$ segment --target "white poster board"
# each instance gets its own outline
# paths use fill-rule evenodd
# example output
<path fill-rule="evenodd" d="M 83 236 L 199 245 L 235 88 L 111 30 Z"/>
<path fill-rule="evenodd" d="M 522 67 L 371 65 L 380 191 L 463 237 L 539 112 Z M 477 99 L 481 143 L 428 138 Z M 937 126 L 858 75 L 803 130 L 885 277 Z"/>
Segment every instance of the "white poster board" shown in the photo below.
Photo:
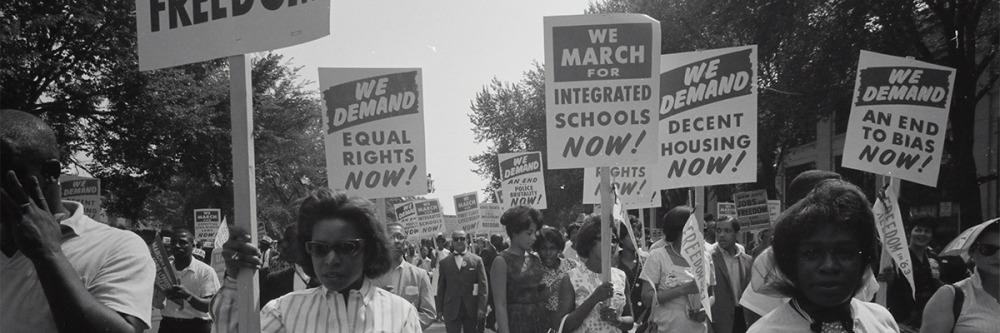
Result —
<path fill-rule="evenodd" d="M 505 233 L 505 229 L 500 223 L 500 218 L 505 210 L 503 204 L 493 203 L 479 203 L 480 215 L 480 231 L 490 234 L 497 233 L 502 235 Z"/>
<path fill-rule="evenodd" d="M 942 159 L 942 154 L 955 76 L 955 69 L 905 58 L 890 56 L 862 50 L 860 54 L 858 71 L 850 117 L 844 147 L 842 166 L 850 168 L 907 180 L 927 186 L 936 187 Z"/>
<path fill-rule="evenodd" d="M 770 215 L 766 191 L 762 189 L 753 191 L 735 193 L 733 196 L 739 221 L 741 225 L 741 231 L 753 231 L 770 228 Z"/>
<path fill-rule="evenodd" d="M 423 99 L 420 69 L 324 68 L 319 68 L 319 76 L 322 98 L 322 115 L 329 186 L 336 189 L 346 189 L 349 193 L 371 199 L 376 198 L 423 195 L 428 191 L 425 148 Z"/>
<path fill-rule="evenodd" d="M 67 175 L 60 175 L 61 199 L 78 202 L 83 205 L 85 215 L 95 220 L 106 222 L 106 218 L 100 220 L 101 210 L 100 179 Z"/>
<path fill-rule="evenodd" d="M 203 241 L 214 246 L 217 232 L 219 229 L 222 221 L 221 210 L 216 208 L 211 208 L 207 209 L 194 209 L 195 242 L 199 242 Z"/>
<path fill-rule="evenodd" d="M 544 17 L 545 41 L 545 79 L 547 146 L 547 165 L 552 169 L 621 165 L 648 165 L 656 163 L 658 128 L 656 118 L 659 84 L 660 23 L 647 16 L 638 14 L 598 14 L 590 15 Z"/>
<path fill-rule="evenodd" d="M 454 196 L 454 201 L 456 209 L 456 214 L 458 219 L 457 223 L 459 228 L 472 235 L 480 230 L 480 212 L 478 200 L 478 192 L 470 192 Z"/>
<path fill-rule="evenodd" d="M 619 197 L 625 209 L 635 209 L 659 207 L 661 205 L 659 178 L 653 174 L 655 166 L 610 166 L 610 183 L 617 185 Z M 600 204 L 600 167 L 585 168 L 583 199 L 583 204 Z"/>
<path fill-rule="evenodd" d="M 730 48 L 662 55 L 661 60 L 659 122 L 658 173 L 665 188 L 676 188 L 752 182 L 756 181 L 757 165 L 757 46 L 743 46 Z"/>
<path fill-rule="evenodd" d="M 540 152 L 522 152 L 520 153 L 502 153 L 497 155 L 501 173 L 501 181 L 503 201 L 508 207 L 526 205 L 538 209 L 547 209 L 547 201 L 545 193 L 544 166 L 542 162 Z"/>

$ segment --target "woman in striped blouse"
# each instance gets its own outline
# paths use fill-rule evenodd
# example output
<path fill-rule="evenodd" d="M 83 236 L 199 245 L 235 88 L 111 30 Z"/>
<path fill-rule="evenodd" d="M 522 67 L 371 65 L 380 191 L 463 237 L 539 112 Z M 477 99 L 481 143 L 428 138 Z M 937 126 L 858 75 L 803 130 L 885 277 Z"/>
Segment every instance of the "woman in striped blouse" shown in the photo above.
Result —
<path fill-rule="evenodd" d="M 370 201 L 360 197 L 348 197 L 344 191 L 325 189 L 315 191 L 302 201 L 298 214 L 299 233 L 298 246 L 311 257 L 302 263 L 303 270 L 310 278 L 319 280 L 322 285 L 318 287 L 289 293 L 266 304 L 260 312 L 261 332 L 421 332 L 420 322 L 414 307 L 404 299 L 372 285 L 369 280 L 387 272 L 390 267 L 390 250 L 384 227 L 377 221 Z M 235 279 L 227 277 L 222 290 L 212 306 L 216 321 L 216 332 L 239 332 L 238 328 L 232 322 L 236 320 Z M 253 249 L 247 244 L 233 244 L 232 240 L 226 245 L 227 265 L 253 264 L 253 253 L 244 249 Z"/>

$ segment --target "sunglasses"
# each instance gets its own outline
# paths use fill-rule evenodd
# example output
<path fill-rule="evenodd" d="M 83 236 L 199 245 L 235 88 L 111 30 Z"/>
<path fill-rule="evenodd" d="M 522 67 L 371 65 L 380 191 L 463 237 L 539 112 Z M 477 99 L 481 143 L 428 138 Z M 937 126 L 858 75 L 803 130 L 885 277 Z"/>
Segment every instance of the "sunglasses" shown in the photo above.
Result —
<path fill-rule="evenodd" d="M 306 252 L 314 257 L 325 257 L 332 251 L 340 255 L 354 255 L 361 249 L 364 242 L 362 239 L 350 239 L 331 244 L 321 242 L 311 241 L 305 243 Z"/>
<path fill-rule="evenodd" d="M 393 240 L 398 241 L 404 241 L 407 239 L 407 235 L 398 233 L 397 234 L 393 234 L 389 237 Z"/>
<path fill-rule="evenodd" d="M 467 238 L 465 237 L 454 237 L 451 239 L 455 242 L 462 242 L 466 241 Z"/>
<path fill-rule="evenodd" d="M 984 256 L 989 256 L 993 255 L 998 252 L 999 249 L 1000 251 L 1000 246 L 993 245 L 989 244 L 973 244 L 973 245 L 980 254 Z"/>

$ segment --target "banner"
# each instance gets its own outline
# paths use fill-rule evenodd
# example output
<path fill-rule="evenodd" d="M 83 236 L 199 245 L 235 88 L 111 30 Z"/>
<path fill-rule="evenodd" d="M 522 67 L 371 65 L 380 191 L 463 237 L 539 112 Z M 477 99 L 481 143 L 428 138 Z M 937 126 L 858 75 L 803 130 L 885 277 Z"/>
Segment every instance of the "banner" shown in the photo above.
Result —
<path fill-rule="evenodd" d="M 220 225 L 222 221 L 220 209 L 195 209 L 194 211 L 195 243 L 204 241 L 214 245 L 217 231 L 220 229 Z M 263 234 L 259 234 L 259 236 L 264 236 Z"/>
<path fill-rule="evenodd" d="M 766 189 L 752 191 L 735 193 L 733 196 L 736 206 L 737 215 L 741 225 L 741 231 L 752 231 L 770 228 L 770 215 Z"/>
<path fill-rule="evenodd" d="M 471 192 L 454 196 L 454 199 L 458 221 L 457 222 L 460 228 L 470 234 L 480 231 L 480 212 L 478 200 L 478 192 Z"/>
<path fill-rule="evenodd" d="M 709 255 L 706 250 L 704 238 L 698 220 L 693 213 L 687 221 L 682 232 L 682 255 L 688 264 L 698 286 L 700 303 L 701 307 L 705 310 L 710 321 L 712 317 L 711 310 L 711 301 L 708 288 L 710 285 L 710 270 L 714 269 L 710 264 Z"/>
<path fill-rule="evenodd" d="M 75 176 L 71 175 L 60 175 L 60 184 L 63 200 L 75 201 L 83 205 L 85 215 L 95 220 L 106 222 L 106 218 L 100 218 L 101 212 L 100 179 Z"/>
<path fill-rule="evenodd" d="M 883 196 L 880 192 L 872 209 L 878 228 L 879 237 L 882 241 L 882 247 L 890 256 L 892 260 L 903 274 L 911 287 L 912 297 L 915 297 L 915 286 L 913 278 L 913 268 L 904 227 L 898 204 L 894 199 L 899 197 L 895 194 L 896 189 L 888 185 Z"/>
<path fill-rule="evenodd" d="M 135 0 L 140 70 L 145 71 L 198 62 L 236 55 L 273 50 L 306 42 L 330 35 L 330 0 L 277 0 L 210 1 L 204 0 L 181 1 L 171 0 Z"/>
<path fill-rule="evenodd" d="M 498 158 L 501 174 L 501 181 L 503 201 L 507 207 L 513 207 L 521 205 L 526 205 L 538 209 L 547 209 L 547 203 L 545 195 L 544 166 L 541 160 L 541 152 L 524 152 L 520 153 L 498 153 Z"/>
<path fill-rule="evenodd" d="M 156 267 L 156 273 L 154 283 L 155 287 L 163 291 L 170 290 L 171 288 L 179 283 L 176 276 L 175 277 L 174 269 L 169 259 L 169 255 L 165 249 L 161 236 L 157 234 L 149 249 Z"/>
<path fill-rule="evenodd" d="M 755 182 L 757 169 L 757 50 L 755 45 L 730 48 L 662 55 L 661 60 L 659 122 L 659 147 L 658 151 L 661 181 L 667 188 L 674 188 Z"/>
<path fill-rule="evenodd" d="M 505 228 L 500 223 L 500 218 L 505 210 L 503 204 L 491 203 L 479 203 L 480 215 L 480 231 L 490 234 L 496 233 L 501 234 L 505 234 Z"/>
<path fill-rule="evenodd" d="M 656 163 L 658 128 L 655 114 L 658 102 L 659 81 L 660 23 L 646 16 L 638 14 L 601 14 L 597 15 L 557 16 L 544 17 L 545 51 L 545 76 L 547 155 L 549 168 L 556 169 L 619 165 L 650 165 Z"/>
<path fill-rule="evenodd" d="M 648 166 L 615 166 L 609 167 L 611 184 L 615 184 L 624 209 L 635 209 L 660 207 L 661 203 L 658 178 L 653 176 L 652 172 L 655 168 Z M 600 167 L 585 168 L 583 199 L 583 204 L 600 204 Z"/>
<path fill-rule="evenodd" d="M 215 234 L 215 238 L 211 244 L 215 248 L 211 252 L 210 265 L 217 274 L 217 275 L 220 280 L 224 279 L 224 275 L 226 268 L 223 253 L 223 244 L 229 240 L 229 227 L 224 216 L 222 221 L 219 225 Z"/>
<path fill-rule="evenodd" d="M 319 76 L 322 98 L 322 115 L 329 186 L 336 189 L 345 189 L 349 192 L 369 199 L 421 195 L 427 194 L 423 99 L 420 69 L 323 68 L 319 68 Z"/>
<path fill-rule="evenodd" d="M 906 180 L 936 188 L 942 158 L 942 153 L 955 77 L 955 69 L 909 59 L 890 56 L 862 50 L 860 54 L 856 84 L 843 153 L 842 166 Z"/>

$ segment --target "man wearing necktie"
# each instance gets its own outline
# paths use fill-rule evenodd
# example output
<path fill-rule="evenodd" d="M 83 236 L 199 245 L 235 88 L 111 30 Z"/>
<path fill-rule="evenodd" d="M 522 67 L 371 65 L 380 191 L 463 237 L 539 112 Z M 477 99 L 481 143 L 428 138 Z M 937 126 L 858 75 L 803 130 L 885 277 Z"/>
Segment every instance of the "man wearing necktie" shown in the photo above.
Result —
<path fill-rule="evenodd" d="M 441 272 L 438 284 L 438 309 L 442 309 L 447 333 L 463 332 L 468 333 L 477 333 L 477 323 L 485 319 L 486 314 L 488 286 L 485 265 L 480 257 L 468 251 L 468 238 L 466 232 L 461 230 L 457 230 L 452 233 L 453 252 L 438 264 Z"/>

